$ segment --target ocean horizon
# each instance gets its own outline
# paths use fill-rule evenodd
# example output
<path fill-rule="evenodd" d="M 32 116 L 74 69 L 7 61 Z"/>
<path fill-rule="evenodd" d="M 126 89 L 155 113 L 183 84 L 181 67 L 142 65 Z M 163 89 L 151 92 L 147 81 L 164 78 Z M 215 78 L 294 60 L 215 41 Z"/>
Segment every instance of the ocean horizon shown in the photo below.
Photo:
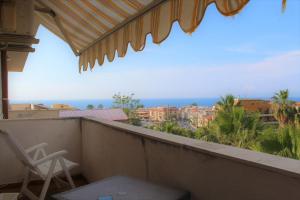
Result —
<path fill-rule="evenodd" d="M 140 103 L 144 105 L 146 107 L 169 106 L 181 107 L 185 106 L 190 105 L 195 102 L 198 106 L 200 106 L 210 107 L 216 104 L 220 99 L 221 98 L 166 98 L 164 99 L 154 98 L 152 99 L 140 99 Z M 83 100 L 10 100 L 10 103 L 16 104 L 20 103 L 43 104 L 47 106 L 50 106 L 54 104 L 67 104 L 71 106 L 75 107 L 79 109 L 86 109 L 87 105 L 91 104 L 92 105 L 96 107 L 100 104 L 101 104 L 106 108 L 111 108 L 113 103 L 113 99 L 87 99 Z M 300 101 L 300 97 L 294 97 L 289 99 L 296 101 Z M 270 98 L 254 98 L 257 99 L 263 99 L 270 100 Z"/>

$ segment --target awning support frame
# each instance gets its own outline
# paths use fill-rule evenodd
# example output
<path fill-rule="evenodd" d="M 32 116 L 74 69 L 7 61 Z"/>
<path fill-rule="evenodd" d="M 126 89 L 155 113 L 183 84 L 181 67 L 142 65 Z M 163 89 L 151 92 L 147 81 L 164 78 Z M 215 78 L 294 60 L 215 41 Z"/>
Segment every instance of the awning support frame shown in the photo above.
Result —
<path fill-rule="evenodd" d="M 24 35 L 8 33 L 4 33 L 0 34 L 0 50 L 12 51 L 21 52 L 33 52 L 36 50 L 30 46 L 33 44 L 38 44 L 39 42 L 39 40 L 29 35 Z"/>
<path fill-rule="evenodd" d="M 75 48 L 67 33 L 64 28 L 59 18 L 54 11 L 48 8 L 43 8 L 35 7 L 35 11 L 43 13 L 48 14 L 53 18 L 57 26 L 65 38 L 68 44 L 71 48 L 73 52 L 76 56 L 79 56 L 80 55 L 76 49 Z"/>
<path fill-rule="evenodd" d="M 12 51 L 19 52 L 34 52 L 35 50 L 35 49 L 27 45 L 7 44 L 7 43 L 4 45 L 0 45 L 0 50 Z"/>

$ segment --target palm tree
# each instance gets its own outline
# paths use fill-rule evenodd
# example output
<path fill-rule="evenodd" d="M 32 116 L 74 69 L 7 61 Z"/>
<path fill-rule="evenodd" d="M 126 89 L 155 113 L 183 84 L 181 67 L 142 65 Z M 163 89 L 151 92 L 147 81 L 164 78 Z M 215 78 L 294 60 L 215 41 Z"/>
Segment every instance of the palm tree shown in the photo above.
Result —
<path fill-rule="evenodd" d="M 260 136 L 258 140 L 258 142 L 253 148 L 253 150 L 255 150 L 286 157 L 288 157 L 296 159 L 300 159 L 300 129 L 295 127 L 291 125 L 287 125 L 283 127 L 275 130 L 271 128 L 264 130 L 262 134 Z"/>
<path fill-rule="evenodd" d="M 285 104 L 289 104 L 288 103 L 289 92 L 287 88 L 286 90 L 280 90 L 279 92 L 275 93 L 275 94 L 272 98 L 275 103 Z"/>
<path fill-rule="evenodd" d="M 287 0 L 282 0 L 282 12 L 284 12 L 286 8 Z"/>
<path fill-rule="evenodd" d="M 234 101 L 235 97 L 232 95 L 226 95 L 225 97 L 221 97 L 221 100 L 217 102 L 218 109 L 225 111 L 231 111 L 234 105 Z"/>
<path fill-rule="evenodd" d="M 285 125 L 285 124 L 292 123 L 294 122 L 296 111 L 294 107 L 292 106 L 293 102 L 288 99 L 289 97 L 289 93 L 288 89 L 284 90 L 281 90 L 272 97 L 273 103 L 272 107 L 274 114 L 275 117 L 278 121 L 281 127 Z"/>
<path fill-rule="evenodd" d="M 257 113 L 249 113 L 245 111 L 242 107 L 238 107 L 234 106 L 231 111 L 219 111 L 215 119 L 212 123 L 212 133 L 215 133 L 218 139 L 221 143 L 226 144 L 232 145 L 245 148 L 250 148 L 255 142 L 255 138 L 257 137 L 258 133 L 262 128 L 261 122 Z"/>

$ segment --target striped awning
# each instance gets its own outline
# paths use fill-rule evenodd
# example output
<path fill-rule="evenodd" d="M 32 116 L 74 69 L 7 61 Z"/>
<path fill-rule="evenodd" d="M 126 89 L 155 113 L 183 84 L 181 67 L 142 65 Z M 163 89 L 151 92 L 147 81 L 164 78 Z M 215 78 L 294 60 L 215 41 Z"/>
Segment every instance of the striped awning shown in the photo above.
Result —
<path fill-rule="evenodd" d="M 197 28 L 203 17 L 206 9 L 209 4 L 214 3 L 221 14 L 227 16 L 231 16 L 237 13 L 246 5 L 249 0 L 36 0 L 36 4 L 37 10 L 42 11 L 49 10 L 51 15 L 44 12 L 36 12 L 36 16 L 40 22 L 51 31 L 64 40 L 69 43 L 75 54 L 80 56 L 79 63 L 79 70 L 86 70 L 90 67 L 92 69 L 97 61 L 99 65 L 103 65 L 105 55 L 109 61 L 113 61 L 116 55 L 120 57 L 125 56 L 129 43 L 135 51 L 141 51 L 144 47 L 147 34 L 151 33 L 154 43 L 160 43 L 169 35 L 173 22 L 178 21 L 182 30 L 187 33 L 191 33 Z"/>

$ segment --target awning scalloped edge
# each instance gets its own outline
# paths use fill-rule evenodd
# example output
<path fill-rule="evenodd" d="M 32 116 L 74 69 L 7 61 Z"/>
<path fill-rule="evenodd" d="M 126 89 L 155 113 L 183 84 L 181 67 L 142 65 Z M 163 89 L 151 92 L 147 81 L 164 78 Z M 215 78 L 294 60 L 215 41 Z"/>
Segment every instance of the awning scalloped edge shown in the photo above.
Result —
<path fill-rule="evenodd" d="M 97 59 L 99 65 L 103 64 L 105 55 L 110 62 L 114 60 L 116 51 L 119 57 L 124 57 L 126 54 L 129 42 L 134 51 L 141 51 L 145 47 L 146 35 L 151 34 L 154 43 L 158 44 L 167 38 L 171 30 L 173 22 L 178 21 L 181 28 L 185 33 L 192 33 L 199 25 L 205 13 L 207 6 L 214 2 L 219 12 L 225 16 L 231 16 L 237 14 L 250 0 L 169 0 L 159 5 L 148 12 L 129 23 L 120 29 L 82 52 L 79 59 L 79 71 L 83 70 L 86 71 L 88 67 L 93 68 Z"/>

